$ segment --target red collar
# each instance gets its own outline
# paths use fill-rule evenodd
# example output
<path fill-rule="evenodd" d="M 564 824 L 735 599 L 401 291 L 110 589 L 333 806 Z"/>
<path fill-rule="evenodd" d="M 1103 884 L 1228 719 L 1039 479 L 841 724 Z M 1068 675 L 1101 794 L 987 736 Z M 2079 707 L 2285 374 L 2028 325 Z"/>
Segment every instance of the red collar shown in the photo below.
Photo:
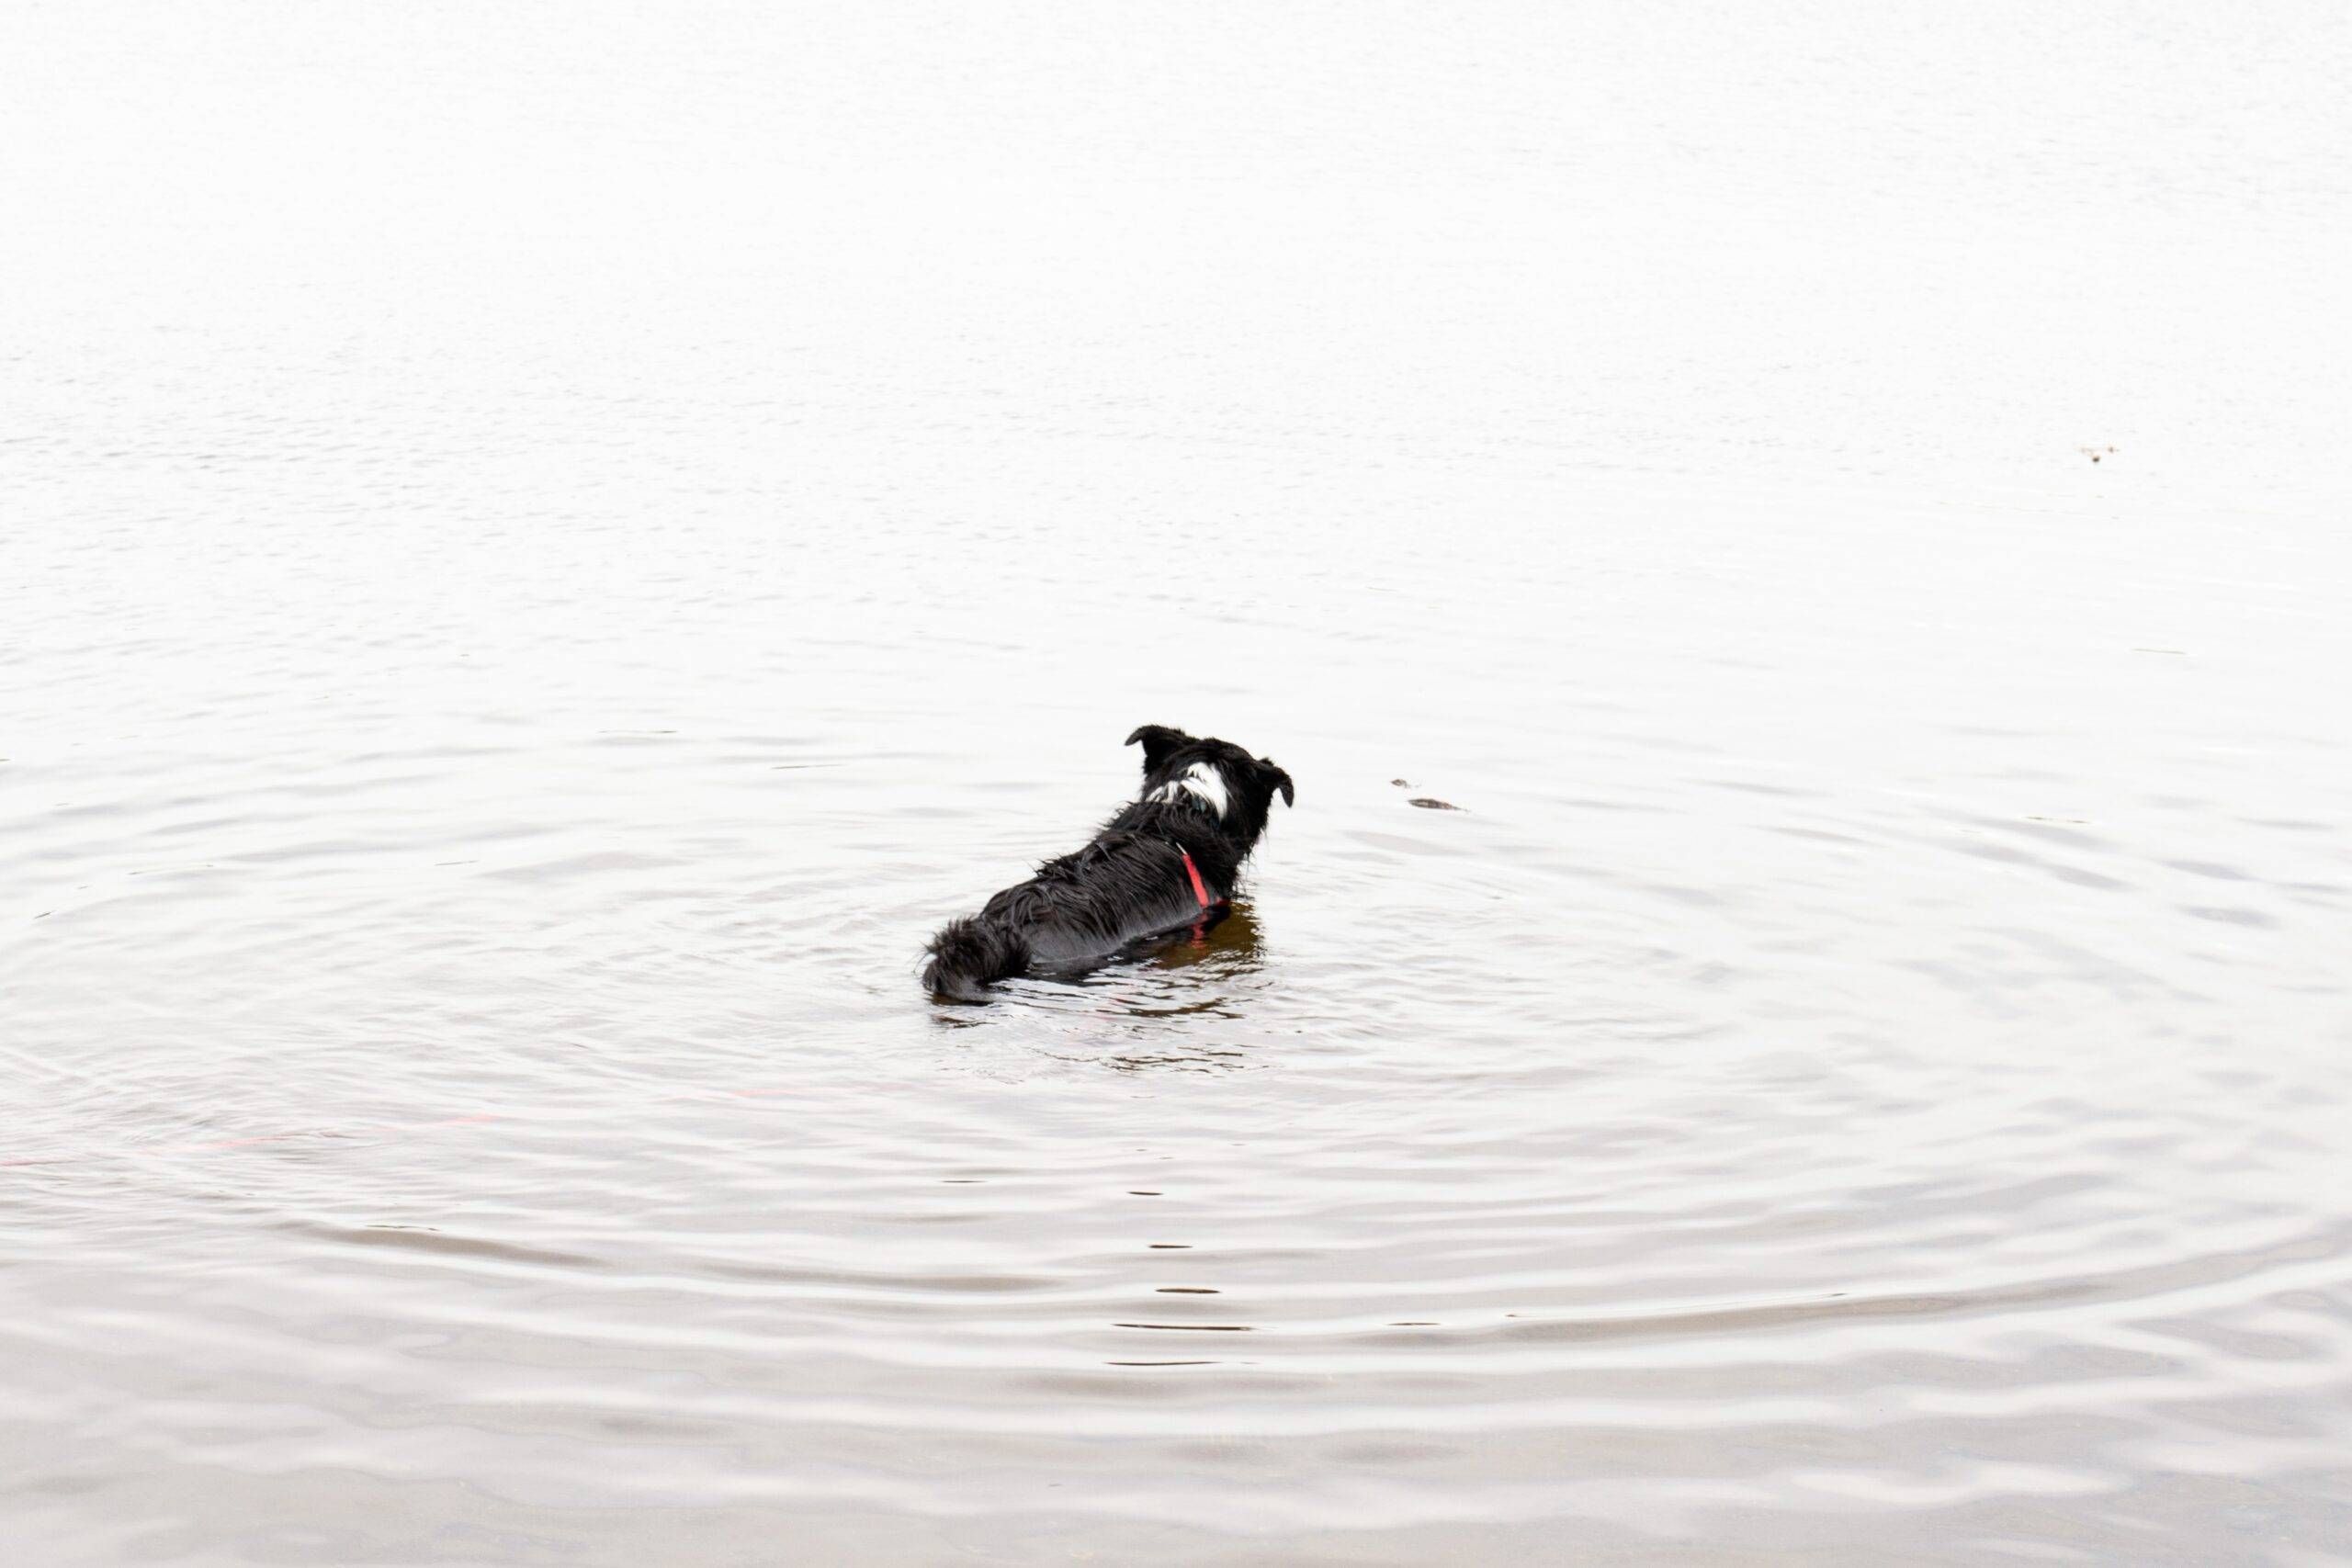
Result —
<path fill-rule="evenodd" d="M 1187 850 L 1180 844 L 1174 844 L 1179 851 L 1193 893 L 1201 909 L 1207 910 L 1213 907 L 1213 901 L 1209 896 L 1203 878 Z"/>

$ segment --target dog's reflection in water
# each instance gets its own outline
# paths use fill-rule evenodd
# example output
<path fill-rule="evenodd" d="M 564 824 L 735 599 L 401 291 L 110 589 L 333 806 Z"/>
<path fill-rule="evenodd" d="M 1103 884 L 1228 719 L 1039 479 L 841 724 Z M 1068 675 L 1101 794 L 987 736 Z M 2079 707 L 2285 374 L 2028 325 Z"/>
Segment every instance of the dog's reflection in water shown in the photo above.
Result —
<path fill-rule="evenodd" d="M 1087 964 L 1042 968 L 1002 987 L 997 1021 L 1005 1021 L 1013 1010 L 1039 1010 L 1086 1031 L 1105 1024 L 1187 1017 L 1238 1018 L 1265 967 L 1260 928 L 1253 910 L 1246 904 L 1230 904 L 1211 910 L 1200 921 L 1133 942 L 1110 958 Z M 991 1016 L 968 1010 L 934 1009 L 935 1021 L 951 1027 L 978 1027 Z M 1146 1043 L 1140 1036 L 1102 1043 L 1112 1053 L 1129 1052 Z M 1113 1059 L 1116 1066 L 1161 1065 L 1166 1058 L 1147 1051 L 1144 1060 Z M 1186 1063 L 1205 1065 L 1197 1047 L 1182 1053 Z"/>
<path fill-rule="evenodd" d="M 1089 971 L 1081 984 L 1113 986 L 1158 971 L 1200 970 L 1193 980 L 1243 976 L 1257 973 L 1261 967 L 1260 931 L 1252 910 L 1247 905 L 1232 904 L 1209 910 L 1203 919 L 1186 928 L 1135 943 L 1109 963 Z"/>
<path fill-rule="evenodd" d="M 1033 977 L 1045 983 L 1034 995 L 1051 987 L 1076 991 L 1076 1000 L 1092 1011 L 1108 1005 L 1140 1016 L 1164 1016 L 1195 1012 L 1216 1012 L 1230 1000 L 1228 982 L 1246 980 L 1263 967 L 1260 931 L 1252 909 L 1236 903 L 1213 909 L 1193 924 L 1133 942 L 1107 960 L 1089 964 L 1045 969 Z"/>
<path fill-rule="evenodd" d="M 1088 1061 L 1120 1072 L 1227 1072 L 1250 1067 L 1251 1053 L 1218 1022 L 1245 1019 L 1251 996 L 1265 974 L 1258 921 L 1247 905 L 1230 905 L 1211 912 L 1215 919 L 1136 945 L 1083 977 L 1072 987 L 1081 998 L 1074 1050 L 1057 1051 L 1064 1059 Z"/>

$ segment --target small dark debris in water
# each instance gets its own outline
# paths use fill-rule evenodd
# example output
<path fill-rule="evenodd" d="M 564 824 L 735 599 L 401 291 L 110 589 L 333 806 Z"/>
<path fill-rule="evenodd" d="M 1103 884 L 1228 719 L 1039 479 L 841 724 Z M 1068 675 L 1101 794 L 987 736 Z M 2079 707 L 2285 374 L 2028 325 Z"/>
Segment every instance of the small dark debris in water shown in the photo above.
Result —
<path fill-rule="evenodd" d="M 2100 462 L 2105 456 L 2117 454 L 2118 448 L 2112 445 L 2102 446 L 2083 446 L 2078 449 L 2095 464 Z"/>
<path fill-rule="evenodd" d="M 1215 1294 L 1222 1292 L 1214 1288 L 1197 1287 L 1157 1287 L 1158 1293 L 1202 1294 Z"/>
<path fill-rule="evenodd" d="M 1392 786 L 1402 788 L 1408 788 L 1412 787 L 1408 780 L 1400 777 L 1391 779 Z"/>
<path fill-rule="evenodd" d="M 1464 809 L 1450 803 L 1430 797 L 1415 797 L 1409 800 L 1408 804 L 1414 807 L 1428 809 L 1453 811 L 1460 811 Z"/>
<path fill-rule="evenodd" d="M 1152 1190 L 1129 1190 L 1128 1195 L 1151 1196 L 1162 1195 L 1162 1191 Z"/>
<path fill-rule="evenodd" d="M 1389 1326 L 1438 1326 L 1437 1323 L 1431 1320 L 1404 1320 L 1392 1323 Z"/>
<path fill-rule="evenodd" d="M 1147 1244 L 1149 1249 L 1192 1249 L 1192 1244 Z"/>

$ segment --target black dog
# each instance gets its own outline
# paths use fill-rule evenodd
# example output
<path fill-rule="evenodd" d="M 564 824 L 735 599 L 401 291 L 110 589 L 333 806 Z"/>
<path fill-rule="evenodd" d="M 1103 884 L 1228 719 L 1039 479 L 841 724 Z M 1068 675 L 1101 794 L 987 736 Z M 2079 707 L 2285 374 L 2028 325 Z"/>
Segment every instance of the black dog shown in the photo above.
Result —
<path fill-rule="evenodd" d="M 1144 788 L 1081 852 L 1042 863 L 1033 879 L 996 894 L 978 916 L 952 920 L 932 941 L 922 978 L 933 996 L 946 1000 L 978 1001 L 990 982 L 1028 973 L 1034 965 L 1075 965 L 1111 955 L 1138 938 L 1197 923 L 1227 903 L 1240 866 L 1263 832 L 1275 791 L 1288 806 L 1295 801 L 1293 781 L 1283 768 L 1221 739 L 1193 738 L 1170 728 L 1148 724 L 1132 732 L 1125 744 L 1144 746 Z"/>

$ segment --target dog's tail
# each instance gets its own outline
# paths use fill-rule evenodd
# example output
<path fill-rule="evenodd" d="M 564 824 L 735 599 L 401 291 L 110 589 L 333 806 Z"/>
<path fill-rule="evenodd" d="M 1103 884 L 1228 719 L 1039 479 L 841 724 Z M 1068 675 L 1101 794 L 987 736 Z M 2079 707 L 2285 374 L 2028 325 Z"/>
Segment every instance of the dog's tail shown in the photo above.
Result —
<path fill-rule="evenodd" d="M 1017 932 L 975 917 L 952 919 L 931 942 L 922 980 L 933 997 L 945 1000 L 976 1001 L 983 999 L 986 986 L 995 981 L 1026 973 L 1030 956 L 1027 943 Z"/>

